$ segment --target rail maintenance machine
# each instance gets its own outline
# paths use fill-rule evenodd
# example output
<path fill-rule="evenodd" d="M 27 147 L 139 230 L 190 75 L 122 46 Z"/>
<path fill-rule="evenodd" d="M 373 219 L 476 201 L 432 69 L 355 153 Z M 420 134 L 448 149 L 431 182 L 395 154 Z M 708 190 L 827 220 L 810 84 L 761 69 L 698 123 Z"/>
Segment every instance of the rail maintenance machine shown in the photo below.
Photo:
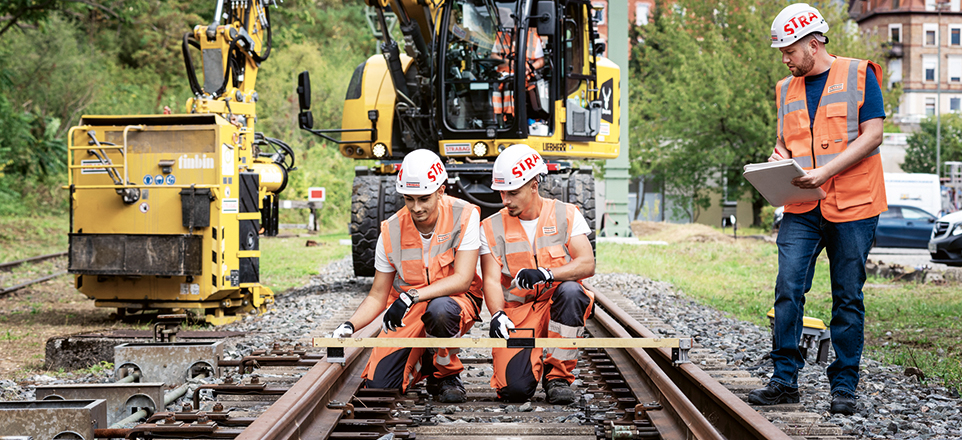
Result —
<path fill-rule="evenodd" d="M 569 160 L 616 158 L 620 150 L 619 101 L 621 90 L 619 67 L 603 56 L 605 44 L 599 40 L 593 7 L 589 0 L 366 0 L 381 25 L 381 55 L 374 55 L 355 69 L 346 91 L 341 129 L 313 129 L 309 72 L 299 75 L 300 127 L 338 144 L 343 156 L 358 160 L 377 160 L 375 167 L 357 167 L 353 186 L 351 229 L 354 272 L 359 276 L 374 275 L 374 252 L 380 223 L 404 205 L 394 189 L 397 169 L 405 154 L 416 149 L 430 149 L 446 159 L 449 178 L 446 191 L 480 206 L 483 218 L 502 208 L 499 194 L 491 189 L 491 169 L 496 156 L 513 143 L 526 143 L 545 157 L 550 173 L 541 186 L 544 195 L 578 205 L 591 228 L 595 229 L 595 189 L 591 170 L 574 167 Z M 395 15 L 404 38 L 404 55 L 387 30 L 387 14 Z"/>
<path fill-rule="evenodd" d="M 70 210 L 69 258 L 68 271 L 75 275 L 75 287 L 101 307 L 118 308 L 118 315 L 140 311 L 201 310 L 208 322 L 218 325 L 242 318 L 244 314 L 262 312 L 273 302 L 273 292 L 259 280 L 259 234 L 276 235 L 278 228 L 278 195 L 287 185 L 288 173 L 294 169 L 294 153 L 285 143 L 255 132 L 257 93 L 254 88 L 259 64 L 267 59 L 271 51 L 270 0 L 217 0 L 213 24 L 197 26 L 183 36 L 183 50 L 188 78 L 194 97 L 187 101 L 185 115 L 82 116 L 79 126 L 71 128 L 68 135 Z M 197 82 L 190 51 L 199 48 L 203 65 L 203 85 Z"/>

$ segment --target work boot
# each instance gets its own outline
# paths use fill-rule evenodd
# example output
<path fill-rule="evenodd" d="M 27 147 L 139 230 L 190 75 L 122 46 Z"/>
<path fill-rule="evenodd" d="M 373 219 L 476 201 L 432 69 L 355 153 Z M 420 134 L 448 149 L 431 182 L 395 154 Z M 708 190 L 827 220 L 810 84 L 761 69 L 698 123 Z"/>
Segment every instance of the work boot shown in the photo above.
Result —
<path fill-rule="evenodd" d="M 800 402 L 800 394 L 798 390 L 786 387 L 774 382 L 770 382 L 766 387 L 751 391 L 748 396 L 748 402 L 757 405 L 771 405 L 787 403 L 796 403 Z"/>
<path fill-rule="evenodd" d="M 833 395 L 830 410 L 831 414 L 852 415 L 856 412 L 856 402 L 855 398 L 846 395 L 842 393 L 837 393 Z"/>
<path fill-rule="evenodd" d="M 576 398 L 576 394 L 574 390 L 570 388 L 569 383 L 564 379 L 554 379 L 547 382 L 545 386 L 546 399 L 548 403 L 558 405 L 566 405 L 575 402 Z"/>
<path fill-rule="evenodd" d="M 466 392 L 458 374 L 454 374 L 440 379 L 437 379 L 432 376 L 428 377 L 428 382 L 426 388 L 429 393 L 439 402 L 444 403 L 462 403 L 466 401 Z"/>

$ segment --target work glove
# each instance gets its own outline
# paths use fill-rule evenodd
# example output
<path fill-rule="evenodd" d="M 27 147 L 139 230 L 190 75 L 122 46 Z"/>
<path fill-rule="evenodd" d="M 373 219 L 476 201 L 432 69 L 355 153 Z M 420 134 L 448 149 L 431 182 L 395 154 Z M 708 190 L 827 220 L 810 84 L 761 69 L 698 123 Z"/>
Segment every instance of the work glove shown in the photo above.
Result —
<path fill-rule="evenodd" d="M 336 328 L 333 333 L 331 337 L 338 338 L 348 338 L 352 336 L 355 330 L 353 325 L 350 321 L 346 321 Z"/>
<path fill-rule="evenodd" d="M 489 336 L 492 338 L 501 338 L 508 339 L 509 329 L 514 329 L 515 327 L 513 323 L 503 310 L 497 312 L 492 316 Z"/>
<path fill-rule="evenodd" d="M 545 283 L 549 283 L 553 281 L 553 275 L 550 270 L 540 267 L 536 269 L 523 269 L 518 272 L 514 280 L 517 286 L 523 289 L 532 289 L 537 285 Z"/>
<path fill-rule="evenodd" d="M 402 292 L 385 313 L 383 318 L 382 329 L 384 332 L 393 331 L 400 327 L 404 326 L 402 320 L 403 318 L 411 307 L 416 301 L 413 296 L 410 295 L 406 292 Z"/>

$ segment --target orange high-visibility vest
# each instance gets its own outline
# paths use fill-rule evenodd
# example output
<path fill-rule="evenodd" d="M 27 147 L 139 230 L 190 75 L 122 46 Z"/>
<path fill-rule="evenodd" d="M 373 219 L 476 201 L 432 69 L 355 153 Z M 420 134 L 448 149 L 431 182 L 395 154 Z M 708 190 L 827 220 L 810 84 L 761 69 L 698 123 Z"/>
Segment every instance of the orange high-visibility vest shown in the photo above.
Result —
<path fill-rule="evenodd" d="M 512 288 L 511 283 L 520 269 L 543 267 L 548 269 L 561 266 L 571 261 L 568 246 L 577 209 L 574 205 L 551 199 L 543 199 L 543 204 L 536 228 L 534 252 L 519 218 L 510 216 L 506 208 L 482 221 L 482 226 L 490 251 L 501 267 L 501 284 L 507 308 L 516 307 L 532 301 L 543 301 L 549 299 L 554 289 L 538 286 L 534 289 L 522 289 L 516 286 Z"/>
<path fill-rule="evenodd" d="M 381 223 L 382 241 L 388 261 L 396 270 L 391 294 L 387 303 L 389 306 L 403 292 L 412 288 L 419 289 L 433 282 L 451 275 L 455 272 L 455 255 L 473 211 L 479 212 L 479 207 L 447 195 L 443 195 L 438 206 L 439 214 L 428 252 L 429 259 L 428 267 L 423 266 L 421 237 L 407 208 L 403 208 L 394 215 Z M 481 297 L 482 284 L 480 276 L 476 272 L 468 293 L 476 298 L 476 304 Z"/>
<path fill-rule="evenodd" d="M 792 157 L 803 169 L 808 170 L 823 166 L 843 152 L 860 134 L 859 111 L 864 102 L 867 68 L 872 67 L 881 88 L 882 75 L 881 66 L 870 61 L 840 57 L 836 58 L 830 69 L 815 115 L 814 124 L 810 129 L 810 118 L 807 104 L 804 77 L 789 76 L 779 81 L 776 87 L 776 99 L 778 111 L 778 135 L 790 152 Z M 828 180 L 822 187 L 828 196 L 821 201 L 821 213 L 824 218 L 833 222 L 855 221 L 875 216 L 887 209 L 884 181 L 880 152 L 878 148 L 870 155 Z M 819 201 L 786 205 L 785 211 L 792 213 L 805 213 L 819 205 Z"/>

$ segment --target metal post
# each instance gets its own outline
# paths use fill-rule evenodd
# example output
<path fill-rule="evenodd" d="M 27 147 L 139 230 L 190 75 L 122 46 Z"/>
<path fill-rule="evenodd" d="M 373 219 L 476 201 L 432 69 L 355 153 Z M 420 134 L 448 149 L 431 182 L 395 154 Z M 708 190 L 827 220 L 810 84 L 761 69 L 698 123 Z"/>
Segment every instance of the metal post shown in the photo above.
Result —
<path fill-rule="evenodd" d="M 620 67 L 620 78 L 619 83 L 620 97 L 619 104 L 620 146 L 618 158 L 606 160 L 605 183 L 605 195 L 606 199 L 605 212 L 607 216 L 603 233 L 609 237 L 615 236 L 626 237 L 631 236 L 630 219 L 628 212 L 629 160 L 629 120 L 628 116 L 629 100 L 628 56 L 629 50 L 628 21 L 628 0 L 609 0 L 608 5 L 608 53 L 611 60 Z"/>
<path fill-rule="evenodd" d="M 938 14 L 937 35 L 937 71 L 936 75 L 937 91 L 936 114 L 937 118 L 936 149 L 936 170 L 935 174 L 939 177 L 941 185 L 941 165 L 940 161 L 941 137 L 941 87 L 941 42 L 942 38 L 941 27 L 941 14 L 943 6 L 947 4 L 946 2 L 938 1 L 936 6 Z"/>

